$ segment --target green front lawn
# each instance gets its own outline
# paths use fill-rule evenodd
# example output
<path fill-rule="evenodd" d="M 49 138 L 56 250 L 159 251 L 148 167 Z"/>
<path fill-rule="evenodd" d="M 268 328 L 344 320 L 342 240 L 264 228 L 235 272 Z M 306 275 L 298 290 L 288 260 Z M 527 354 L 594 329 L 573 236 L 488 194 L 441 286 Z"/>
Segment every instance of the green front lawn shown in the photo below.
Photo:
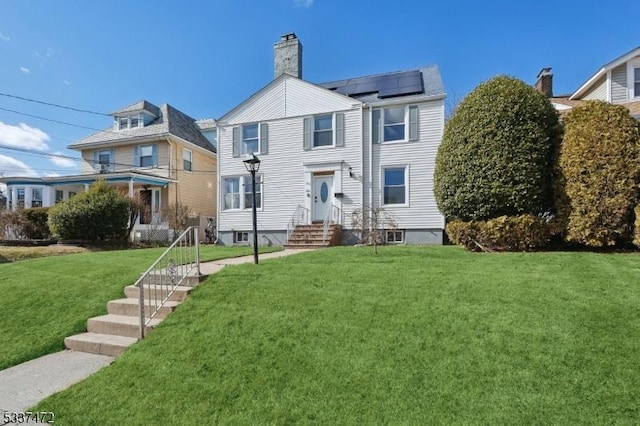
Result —
<path fill-rule="evenodd" d="M 123 288 L 134 283 L 141 273 L 145 271 L 166 248 L 104 251 L 43 258 L 0 264 L 0 354 L 0 370 L 51 352 L 62 350 L 64 337 L 81 332 L 85 329 L 88 318 L 106 313 L 106 303 L 110 300 L 124 297 Z M 252 247 L 225 247 L 202 245 L 201 255 L 202 261 L 252 254 Z M 265 248 L 267 252 L 278 248 Z"/>
<path fill-rule="evenodd" d="M 107 368 L 79 384 L 40 403 L 36 409 L 55 412 L 59 424 L 306 424 L 635 424 L 640 418 L 640 258 L 638 254 L 549 253 L 515 254 L 472 254 L 454 247 L 382 247 L 377 257 L 367 247 L 325 249 L 253 265 L 230 266 L 200 285 L 191 297 L 150 335 Z"/>

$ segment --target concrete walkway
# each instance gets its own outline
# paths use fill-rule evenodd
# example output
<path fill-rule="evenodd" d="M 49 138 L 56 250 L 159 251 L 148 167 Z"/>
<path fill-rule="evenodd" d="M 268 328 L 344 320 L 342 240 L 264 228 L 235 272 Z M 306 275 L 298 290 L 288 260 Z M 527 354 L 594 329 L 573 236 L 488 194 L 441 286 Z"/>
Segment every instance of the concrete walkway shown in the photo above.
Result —
<path fill-rule="evenodd" d="M 44 356 L 4 370 L 0 371 L 0 425 L 5 425 L 3 412 L 23 412 L 47 397 L 68 387 L 84 379 L 113 362 L 114 358 L 106 356 L 66 350 L 60 352 Z M 234 265 L 254 262 L 253 255 L 200 263 L 201 274 L 208 275 L 216 273 L 228 265 Z M 286 250 L 258 255 L 260 261 L 292 255 L 311 250 Z"/>

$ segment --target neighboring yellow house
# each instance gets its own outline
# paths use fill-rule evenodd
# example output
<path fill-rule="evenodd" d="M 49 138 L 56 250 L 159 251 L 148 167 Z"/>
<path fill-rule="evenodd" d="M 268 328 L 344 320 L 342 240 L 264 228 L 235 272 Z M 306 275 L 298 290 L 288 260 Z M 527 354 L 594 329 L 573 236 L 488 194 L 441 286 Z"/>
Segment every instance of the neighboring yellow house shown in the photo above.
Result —
<path fill-rule="evenodd" d="M 176 217 L 190 216 L 188 222 L 205 226 L 208 217 L 216 216 L 217 158 L 215 144 L 216 129 L 214 120 L 197 121 L 168 104 L 158 107 L 144 100 L 112 113 L 114 123 L 113 127 L 91 135 L 67 147 L 81 152 L 81 175 L 35 178 L 18 177 L 1 179 L 8 187 L 8 208 L 49 206 L 85 190 L 93 182 L 100 178 L 110 184 L 120 187 L 131 196 L 138 196 L 146 206 L 146 213 L 139 218 L 133 233 L 134 237 L 141 239 L 163 239 L 169 237 L 169 229 Z"/>

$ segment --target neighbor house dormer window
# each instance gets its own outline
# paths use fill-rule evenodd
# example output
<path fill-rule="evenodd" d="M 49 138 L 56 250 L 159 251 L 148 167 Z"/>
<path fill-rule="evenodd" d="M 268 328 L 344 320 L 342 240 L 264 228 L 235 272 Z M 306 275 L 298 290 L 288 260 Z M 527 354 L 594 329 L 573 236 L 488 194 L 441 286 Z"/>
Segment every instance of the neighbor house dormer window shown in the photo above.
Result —
<path fill-rule="evenodd" d="M 133 114 L 125 116 L 116 117 L 116 122 L 117 130 L 124 130 L 142 127 L 143 121 L 140 113 L 136 113 L 138 114 Z"/>

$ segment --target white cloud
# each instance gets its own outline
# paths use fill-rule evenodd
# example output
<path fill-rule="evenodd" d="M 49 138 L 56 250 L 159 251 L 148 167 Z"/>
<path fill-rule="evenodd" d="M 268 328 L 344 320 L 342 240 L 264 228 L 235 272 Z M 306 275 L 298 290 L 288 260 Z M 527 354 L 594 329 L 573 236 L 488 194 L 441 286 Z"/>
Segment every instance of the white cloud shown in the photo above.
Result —
<path fill-rule="evenodd" d="M 5 176 L 17 176 L 38 177 L 37 173 L 30 167 L 21 161 L 11 157 L 0 154 L 0 170 L 2 170 Z"/>
<path fill-rule="evenodd" d="M 0 34 L 0 41 L 4 41 L 7 42 L 11 40 L 10 37 L 7 36 L 1 33 Z"/>
<path fill-rule="evenodd" d="M 50 140 L 50 137 L 40 129 L 31 127 L 24 123 L 20 123 L 16 126 L 6 124 L 0 121 L 0 144 L 7 146 L 30 149 L 41 151 L 47 151 L 49 148 L 46 142 Z"/>
<path fill-rule="evenodd" d="M 26 74 L 29 74 L 30 73 L 30 69 L 26 67 L 22 66 L 20 66 L 20 71 Z"/>
<path fill-rule="evenodd" d="M 58 151 L 53 154 L 54 156 L 50 157 L 50 161 L 57 166 L 65 168 L 73 168 L 77 166 L 77 162 L 71 159 L 65 157 L 63 153 L 59 151 Z"/>
<path fill-rule="evenodd" d="M 313 4 L 314 0 L 294 0 L 294 3 L 299 7 L 310 8 Z"/>
<path fill-rule="evenodd" d="M 42 175 L 45 177 L 60 177 L 60 175 L 58 173 L 54 172 L 47 172 Z"/>
<path fill-rule="evenodd" d="M 47 48 L 46 53 L 45 51 L 45 56 L 48 57 L 50 57 L 54 55 L 55 53 L 54 49 L 50 48 Z"/>
<path fill-rule="evenodd" d="M 69 86 L 71 84 L 68 80 L 64 80 L 61 82 L 65 85 Z"/>

